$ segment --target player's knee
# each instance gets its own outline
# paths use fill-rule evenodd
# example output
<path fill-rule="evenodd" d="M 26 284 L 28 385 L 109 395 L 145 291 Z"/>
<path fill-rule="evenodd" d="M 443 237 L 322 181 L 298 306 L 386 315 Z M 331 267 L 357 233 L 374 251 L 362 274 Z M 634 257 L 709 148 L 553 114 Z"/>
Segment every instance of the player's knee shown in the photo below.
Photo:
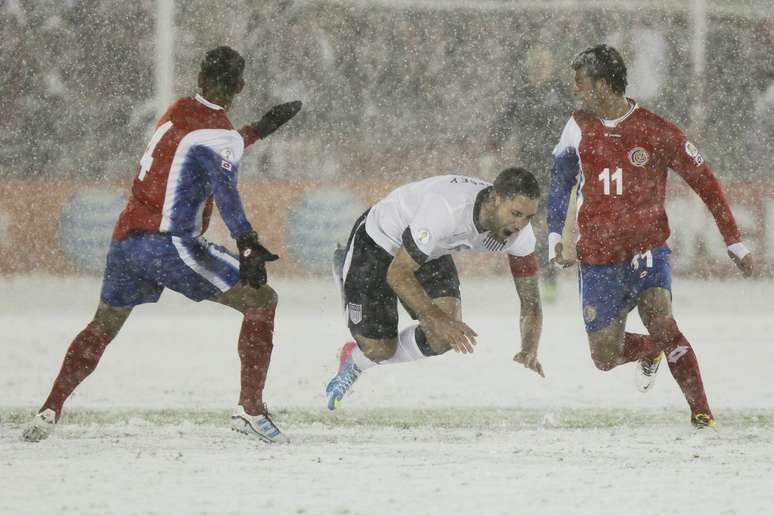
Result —
<path fill-rule="evenodd" d="M 278 302 L 278 295 L 276 291 L 267 285 L 264 285 L 259 288 L 247 287 L 244 290 L 243 303 L 245 310 L 260 308 L 265 309 L 276 309 Z"/>
<path fill-rule="evenodd" d="M 365 356 L 369 359 L 375 362 L 380 362 L 392 358 L 395 354 L 397 347 L 397 339 L 369 339 L 361 337 L 356 337 L 359 346 Z"/>
<path fill-rule="evenodd" d="M 596 368 L 602 371 L 608 371 L 614 368 L 618 363 L 618 354 L 614 346 L 598 346 L 591 349 L 591 358 Z"/>
<path fill-rule="evenodd" d="M 612 369 L 616 366 L 616 362 L 614 360 L 607 358 L 598 358 L 592 355 L 592 359 L 594 364 L 596 368 L 602 371 L 608 371 Z"/>

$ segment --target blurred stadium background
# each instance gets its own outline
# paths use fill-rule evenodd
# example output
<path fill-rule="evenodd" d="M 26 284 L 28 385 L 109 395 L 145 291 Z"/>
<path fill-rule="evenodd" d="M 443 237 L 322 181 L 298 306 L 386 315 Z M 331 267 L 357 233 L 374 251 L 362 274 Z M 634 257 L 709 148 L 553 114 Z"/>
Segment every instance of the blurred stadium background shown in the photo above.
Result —
<path fill-rule="evenodd" d="M 774 258 L 774 187 L 769 166 L 774 130 L 774 5 L 767 0 L 617 1 L 307 0 L 223 1 L 9 0 L 0 4 L 2 79 L 0 86 L 0 273 L 99 274 L 111 230 L 156 119 L 173 98 L 194 93 L 199 61 L 205 50 L 224 43 L 239 49 L 247 58 L 247 88 L 229 115 L 237 126 L 255 119 L 274 103 L 299 98 L 306 108 L 294 123 L 247 152 L 240 174 L 248 214 L 269 246 L 285 258 L 272 270 L 286 276 L 326 273 L 332 243 L 345 239 L 352 221 L 366 206 L 397 184 L 429 175 L 455 172 L 490 178 L 506 165 L 520 163 L 545 179 L 550 165 L 550 152 L 571 109 L 571 72 L 567 64 L 576 51 L 604 40 L 619 47 L 629 65 L 631 97 L 682 126 L 707 157 L 726 188 L 747 241 L 763 263 L 761 274 L 772 276 Z M 673 179 L 669 210 L 673 221 L 676 273 L 686 275 L 735 274 L 713 222 L 699 200 Z M 478 260 L 462 266 L 485 275 L 499 269 L 500 262 Z M 222 243 L 229 239 L 223 224 L 216 224 L 207 236 Z"/>

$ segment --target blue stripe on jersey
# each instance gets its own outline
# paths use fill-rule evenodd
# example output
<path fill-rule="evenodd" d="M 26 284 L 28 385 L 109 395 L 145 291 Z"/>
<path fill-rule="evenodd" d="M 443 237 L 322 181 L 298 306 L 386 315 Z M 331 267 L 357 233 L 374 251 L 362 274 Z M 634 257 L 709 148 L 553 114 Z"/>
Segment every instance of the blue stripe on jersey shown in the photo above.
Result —
<path fill-rule="evenodd" d="M 566 147 L 555 155 L 552 170 L 550 177 L 547 213 L 548 232 L 562 234 L 571 192 L 580 171 L 578 154 L 574 147 Z"/>
<path fill-rule="evenodd" d="M 237 238 L 240 235 L 253 229 L 246 218 L 240 196 L 237 189 L 238 171 L 239 167 L 238 163 L 227 161 L 212 148 L 204 145 L 193 146 L 192 152 L 206 173 L 219 211 L 233 238 Z"/>

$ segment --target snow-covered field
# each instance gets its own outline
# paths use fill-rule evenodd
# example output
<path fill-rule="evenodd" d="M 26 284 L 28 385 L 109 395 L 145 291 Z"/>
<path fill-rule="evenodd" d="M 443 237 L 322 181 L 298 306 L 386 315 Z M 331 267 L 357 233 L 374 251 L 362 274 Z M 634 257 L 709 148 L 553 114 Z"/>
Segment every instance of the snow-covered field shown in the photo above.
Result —
<path fill-rule="evenodd" d="M 510 361 L 518 346 L 516 297 L 510 281 L 474 280 L 462 283 L 464 319 L 481 334 L 474 356 L 447 355 L 418 363 L 369 369 L 336 414 L 324 410 L 323 387 L 335 370 L 337 349 L 347 336 L 331 281 L 273 281 L 280 294 L 275 350 L 266 397 L 278 423 L 292 440 L 289 446 L 264 446 L 229 432 L 227 419 L 238 392 L 237 335 L 241 316 L 211 303 L 193 304 L 175 294 L 165 294 L 159 304 L 138 308 L 97 368 L 71 399 L 55 436 L 35 446 L 18 441 L 20 430 L 47 393 L 68 342 L 86 323 L 94 310 L 100 284 L 95 280 L 16 277 L 0 278 L 0 514 L 471 514 L 568 514 L 579 515 L 768 514 L 774 502 L 774 282 L 675 280 L 675 316 L 698 353 L 709 397 L 719 422 L 718 431 L 694 432 L 681 393 L 665 368 L 654 391 L 644 396 L 634 390 L 630 365 L 608 373 L 597 372 L 589 358 L 572 274 L 565 277 L 558 302 L 546 306 L 541 358 L 548 377 L 544 380 Z M 642 329 L 635 315 L 630 326 Z"/>

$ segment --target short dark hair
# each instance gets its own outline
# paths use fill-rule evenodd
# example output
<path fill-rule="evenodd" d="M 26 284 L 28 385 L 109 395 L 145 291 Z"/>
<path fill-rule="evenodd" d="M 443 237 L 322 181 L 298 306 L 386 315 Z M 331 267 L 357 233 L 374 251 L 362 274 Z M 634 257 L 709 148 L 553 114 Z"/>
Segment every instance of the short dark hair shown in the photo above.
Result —
<path fill-rule="evenodd" d="M 540 199 L 540 187 L 534 175 L 525 169 L 518 167 L 511 167 L 500 172 L 494 182 L 494 190 L 500 195 L 507 198 L 511 198 L 521 194 L 531 199 Z"/>
<path fill-rule="evenodd" d="M 207 84 L 216 89 L 221 93 L 228 95 L 234 94 L 238 90 L 239 86 L 245 66 L 245 60 L 237 51 L 227 46 L 221 46 L 207 52 L 201 64 L 201 73 Z"/>
<path fill-rule="evenodd" d="M 627 78 L 627 69 L 623 59 L 619 52 L 614 48 L 605 44 L 600 44 L 586 49 L 577 54 L 572 60 L 571 66 L 574 71 L 583 67 L 591 78 L 605 80 L 610 86 L 613 92 L 618 95 L 624 95 L 628 83 Z"/>

